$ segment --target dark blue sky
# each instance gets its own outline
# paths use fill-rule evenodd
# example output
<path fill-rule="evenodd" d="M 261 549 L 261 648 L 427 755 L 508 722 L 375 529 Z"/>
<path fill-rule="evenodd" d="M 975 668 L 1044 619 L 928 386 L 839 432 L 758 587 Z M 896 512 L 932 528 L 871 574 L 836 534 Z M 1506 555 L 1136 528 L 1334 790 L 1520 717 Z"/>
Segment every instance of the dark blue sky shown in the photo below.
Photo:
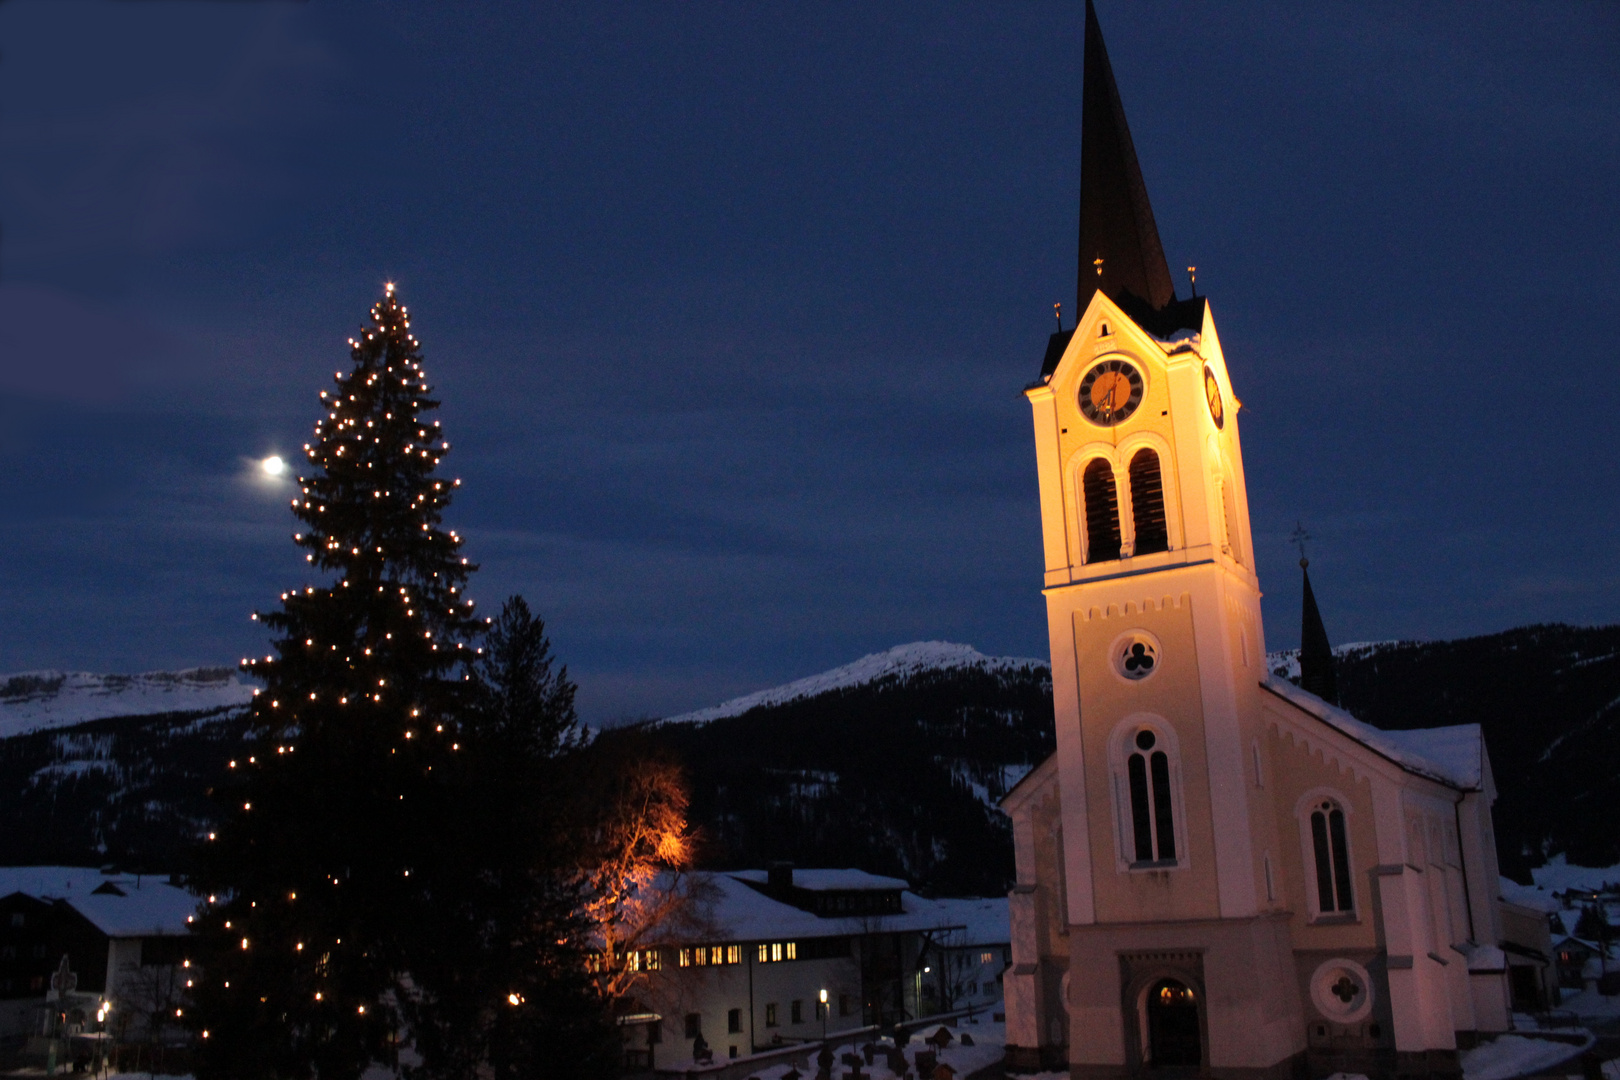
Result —
<path fill-rule="evenodd" d="M 1028 407 L 1019 391 L 1037 371 L 1055 300 L 1073 307 L 1081 4 L 751 4 L 85 3 L 0 3 L 0 507 L 0 669 L 132 670 L 226 662 L 265 645 L 247 613 L 305 577 L 283 491 L 253 478 L 252 461 L 305 442 L 325 383 L 384 280 L 396 280 L 414 315 L 464 488 L 448 522 L 467 536 L 485 611 L 518 590 L 545 614 L 591 720 L 683 711 L 920 637 L 967 641 L 988 652 L 1045 656 L 1038 515 Z M 1129 4 L 1113 0 L 1099 10 L 1171 266 L 1200 265 L 1238 392 L 1270 647 L 1296 643 L 1300 586 L 1288 535 L 1300 518 L 1314 534 L 1313 579 L 1334 641 L 1468 635 L 1536 621 L 1614 622 L 1620 615 L 1620 464 L 1620 8 L 1606 4 Z"/>

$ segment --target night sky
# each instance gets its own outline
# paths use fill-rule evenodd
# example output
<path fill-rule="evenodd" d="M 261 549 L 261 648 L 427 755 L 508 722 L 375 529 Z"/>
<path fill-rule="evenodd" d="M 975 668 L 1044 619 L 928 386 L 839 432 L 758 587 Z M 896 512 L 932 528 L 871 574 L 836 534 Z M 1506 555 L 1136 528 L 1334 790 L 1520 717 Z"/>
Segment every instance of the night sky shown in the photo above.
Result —
<path fill-rule="evenodd" d="M 989 653 L 1046 656 L 1034 456 L 1025 386 L 1037 372 L 1057 300 L 1073 324 L 1082 4 L 805 4 L 81 3 L 0 3 L 0 588 L 0 669 L 145 670 L 232 662 L 267 645 L 249 613 L 307 577 L 282 485 L 255 476 L 256 459 L 299 450 L 353 332 L 390 279 L 411 309 L 463 489 L 446 522 L 466 536 L 484 613 L 519 591 L 544 615 L 593 723 L 695 708 L 918 638 L 966 641 Z M 1238 397 L 1270 648 L 1297 643 L 1296 519 L 1311 532 L 1312 579 L 1333 641 L 1457 637 L 1540 621 L 1620 620 L 1620 8 L 1612 4 L 1110 3 L 1098 9 L 1172 270 L 1195 264 L 1216 316 Z"/>

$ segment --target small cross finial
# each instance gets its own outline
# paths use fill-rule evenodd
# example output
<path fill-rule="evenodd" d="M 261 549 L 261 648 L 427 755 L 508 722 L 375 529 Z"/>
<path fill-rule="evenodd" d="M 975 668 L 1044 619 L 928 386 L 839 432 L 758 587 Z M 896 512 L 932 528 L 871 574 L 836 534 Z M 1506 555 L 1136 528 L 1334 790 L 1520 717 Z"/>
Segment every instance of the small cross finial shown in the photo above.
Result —
<path fill-rule="evenodd" d="M 1190 276 L 1191 283 L 1192 295 L 1196 298 L 1196 275 L 1197 267 L 1189 265 L 1187 269 Z"/>
<path fill-rule="evenodd" d="M 1104 260 L 1101 256 L 1094 260 L 1094 264 L 1096 267 L 1098 276 L 1101 276 Z"/>
<path fill-rule="evenodd" d="M 1058 330 L 1062 331 L 1061 303 L 1054 303 L 1054 313 Z"/>
<path fill-rule="evenodd" d="M 1291 535 L 1290 539 L 1300 553 L 1300 564 L 1302 568 L 1308 567 L 1308 559 L 1306 555 L 1306 544 L 1312 537 L 1299 521 L 1296 521 L 1296 528 Z"/>

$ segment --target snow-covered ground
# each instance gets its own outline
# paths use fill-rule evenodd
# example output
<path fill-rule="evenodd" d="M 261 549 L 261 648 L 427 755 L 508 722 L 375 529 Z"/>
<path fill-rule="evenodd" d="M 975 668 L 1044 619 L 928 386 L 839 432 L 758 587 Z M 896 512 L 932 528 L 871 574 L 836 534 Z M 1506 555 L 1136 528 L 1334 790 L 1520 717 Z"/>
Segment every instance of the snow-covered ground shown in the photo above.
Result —
<path fill-rule="evenodd" d="M 944 1025 L 952 1035 L 952 1042 L 936 1054 L 937 1061 L 951 1066 L 959 1078 L 964 1078 L 978 1070 L 1000 1062 L 1004 1055 L 1005 1032 L 1003 1023 L 994 1022 L 986 1015 L 977 1018 L 952 1020 Z M 779 1080 L 792 1068 L 802 1076 L 813 1076 L 816 1068 L 815 1056 L 819 1051 L 819 1044 L 806 1044 L 802 1054 L 784 1055 L 769 1065 L 749 1071 L 749 1075 L 765 1080 Z M 903 1050 L 912 1074 L 916 1074 L 914 1065 L 917 1051 L 934 1051 L 933 1044 L 923 1041 L 934 1034 L 941 1024 L 924 1024 Z M 835 1042 L 833 1049 L 840 1063 L 833 1072 L 840 1076 L 845 1070 L 841 1063 L 844 1053 L 860 1053 L 861 1047 L 872 1041 L 885 1048 L 892 1045 L 892 1041 L 874 1039 L 868 1034 L 851 1041 Z M 897 1074 L 888 1068 L 886 1056 L 880 1052 L 869 1069 L 863 1064 L 863 1073 L 875 1080 L 895 1080 Z M 962 1045 L 961 1035 L 967 1033 L 975 1045 Z"/>
<path fill-rule="evenodd" d="M 133 675 L 103 675 L 79 672 L 39 671 L 0 675 L 0 738 L 117 716 L 210 710 L 245 704 L 251 700 L 254 688 L 231 668 L 211 667 L 169 672 L 155 672 Z"/>
<path fill-rule="evenodd" d="M 1587 1035 L 1585 1045 L 1507 1033 L 1460 1054 L 1464 1080 L 1502 1080 L 1539 1073 L 1573 1059 L 1592 1045 L 1592 1037 Z"/>
<path fill-rule="evenodd" d="M 925 671 L 977 667 L 990 671 L 1049 666 L 1043 659 L 987 656 L 968 645 L 934 641 L 899 645 L 884 652 L 871 654 L 849 664 L 786 684 L 732 699 L 716 706 L 667 718 L 664 723 L 698 723 L 739 715 L 755 707 L 780 704 L 842 688 L 856 686 L 890 676 L 903 676 Z"/>

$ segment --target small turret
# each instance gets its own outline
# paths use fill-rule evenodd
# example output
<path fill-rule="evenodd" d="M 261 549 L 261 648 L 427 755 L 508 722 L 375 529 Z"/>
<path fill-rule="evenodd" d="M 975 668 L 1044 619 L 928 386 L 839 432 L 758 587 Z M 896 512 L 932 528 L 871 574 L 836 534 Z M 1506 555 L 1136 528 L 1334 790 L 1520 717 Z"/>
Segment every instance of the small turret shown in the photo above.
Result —
<path fill-rule="evenodd" d="M 1308 559 L 1301 557 L 1300 562 L 1303 578 L 1303 603 L 1300 653 L 1301 687 L 1320 698 L 1333 704 L 1338 704 L 1338 698 L 1333 654 L 1308 575 Z"/>

